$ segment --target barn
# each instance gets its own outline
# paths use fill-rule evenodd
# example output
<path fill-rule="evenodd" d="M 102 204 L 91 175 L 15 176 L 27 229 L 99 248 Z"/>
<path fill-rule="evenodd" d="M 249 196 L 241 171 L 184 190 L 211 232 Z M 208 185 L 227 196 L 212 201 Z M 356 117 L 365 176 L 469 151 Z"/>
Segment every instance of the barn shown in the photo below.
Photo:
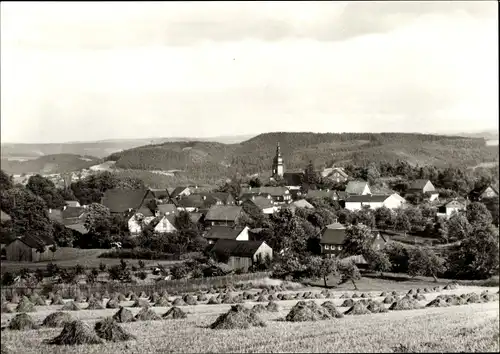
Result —
<path fill-rule="evenodd" d="M 240 269 L 246 271 L 255 263 L 261 259 L 263 260 L 268 257 L 272 259 L 272 249 L 263 241 L 241 241 L 226 239 L 218 239 L 212 248 L 210 252 L 218 256 L 224 255 L 228 257 L 227 263 L 233 270 Z"/>
<path fill-rule="evenodd" d="M 39 237 L 29 234 L 17 238 L 11 242 L 5 247 L 6 257 L 7 262 L 8 261 L 33 262 L 46 261 L 52 260 L 53 252 L 50 250 L 52 245 L 54 245 L 54 241 L 48 237 Z"/>

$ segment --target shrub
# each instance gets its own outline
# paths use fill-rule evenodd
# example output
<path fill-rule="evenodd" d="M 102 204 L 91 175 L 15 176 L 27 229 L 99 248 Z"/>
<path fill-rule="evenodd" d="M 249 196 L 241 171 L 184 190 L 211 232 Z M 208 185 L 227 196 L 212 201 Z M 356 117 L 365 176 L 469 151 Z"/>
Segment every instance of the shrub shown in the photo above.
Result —
<path fill-rule="evenodd" d="M 108 341 L 116 342 L 121 341 L 126 341 L 131 339 L 135 339 L 135 337 L 124 330 L 112 317 L 108 317 L 103 320 L 96 323 L 94 328 L 96 333 L 99 337 Z"/>
<path fill-rule="evenodd" d="M 139 278 L 141 280 L 145 280 L 147 277 L 147 273 L 144 271 L 140 271 L 136 273 L 137 278 Z"/>

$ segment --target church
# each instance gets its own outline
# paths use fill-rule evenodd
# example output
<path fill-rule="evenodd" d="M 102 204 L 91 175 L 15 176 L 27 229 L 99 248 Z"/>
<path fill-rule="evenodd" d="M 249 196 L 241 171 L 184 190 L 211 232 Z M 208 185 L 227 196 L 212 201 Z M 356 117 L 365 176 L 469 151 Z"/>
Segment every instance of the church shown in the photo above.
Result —
<path fill-rule="evenodd" d="M 300 189 L 303 180 L 303 176 L 304 176 L 303 172 L 289 172 L 285 173 L 284 163 L 283 158 L 281 154 L 280 145 L 278 141 L 277 145 L 275 158 L 273 158 L 272 171 L 272 179 L 277 180 L 284 180 L 286 186 L 291 190 L 296 189 Z"/>

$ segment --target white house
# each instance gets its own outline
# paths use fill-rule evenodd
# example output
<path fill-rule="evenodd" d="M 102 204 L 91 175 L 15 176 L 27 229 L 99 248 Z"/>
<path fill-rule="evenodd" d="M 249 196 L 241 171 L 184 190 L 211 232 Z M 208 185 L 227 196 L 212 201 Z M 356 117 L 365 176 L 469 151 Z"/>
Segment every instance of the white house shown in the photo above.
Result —
<path fill-rule="evenodd" d="M 134 214 L 130 217 L 128 221 L 128 225 L 129 231 L 131 235 L 136 235 L 141 233 L 143 229 L 143 225 L 148 225 L 155 217 L 153 213 L 146 207 L 142 207 Z"/>
<path fill-rule="evenodd" d="M 174 213 L 169 215 L 163 215 L 163 216 L 158 223 L 154 228 L 154 231 L 158 233 L 171 233 L 177 231 L 176 227 L 174 226 L 175 224 L 175 217 Z"/>
<path fill-rule="evenodd" d="M 377 209 L 384 206 L 390 209 L 395 209 L 400 207 L 406 203 L 405 199 L 400 196 L 396 193 L 389 195 L 352 195 L 346 198 L 345 203 L 345 209 L 352 211 L 361 210 L 364 206 L 368 206 L 372 209 Z"/>
<path fill-rule="evenodd" d="M 439 207 L 437 215 L 440 216 L 448 218 L 455 212 L 465 211 L 466 207 L 465 203 L 463 203 L 457 200 L 452 200 L 452 201 Z"/>
<path fill-rule="evenodd" d="M 370 190 L 368 182 L 362 181 L 349 181 L 346 187 L 345 192 L 349 195 L 367 195 L 371 194 L 371 190 Z"/>

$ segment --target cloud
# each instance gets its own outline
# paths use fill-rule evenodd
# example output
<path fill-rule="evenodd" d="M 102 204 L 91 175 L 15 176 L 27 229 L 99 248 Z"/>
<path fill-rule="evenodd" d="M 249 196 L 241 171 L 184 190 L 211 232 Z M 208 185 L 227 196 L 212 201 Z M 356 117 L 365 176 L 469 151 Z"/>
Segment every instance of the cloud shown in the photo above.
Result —
<path fill-rule="evenodd" d="M 257 133 L 267 131 L 434 131 L 450 129 L 477 130 L 498 126 L 498 21 L 481 1 L 471 5 L 456 2 L 451 12 L 449 3 L 435 1 L 431 4 L 388 2 L 378 4 L 319 2 L 308 5 L 301 3 L 240 3 L 214 3 L 210 5 L 158 2 L 140 6 L 135 2 L 117 6 L 105 2 L 87 6 L 82 3 L 28 7 L 2 6 L 1 107 L 3 141 L 61 141 L 158 136 L 208 136 Z"/>
<path fill-rule="evenodd" d="M 324 41 L 340 41 L 366 34 L 388 32 L 423 15 L 450 15 L 459 13 L 476 18 L 494 18 L 497 12 L 496 2 L 422 2 L 370 2 L 218 2 L 197 3 L 189 2 L 165 2 L 117 3 L 101 2 L 75 3 L 2 3 L 2 39 L 7 45 L 48 49 L 85 49 L 94 50 L 153 45 L 182 46 L 196 44 L 205 41 L 230 42 L 254 38 L 265 41 L 276 41 L 293 38 L 317 39 Z"/>

